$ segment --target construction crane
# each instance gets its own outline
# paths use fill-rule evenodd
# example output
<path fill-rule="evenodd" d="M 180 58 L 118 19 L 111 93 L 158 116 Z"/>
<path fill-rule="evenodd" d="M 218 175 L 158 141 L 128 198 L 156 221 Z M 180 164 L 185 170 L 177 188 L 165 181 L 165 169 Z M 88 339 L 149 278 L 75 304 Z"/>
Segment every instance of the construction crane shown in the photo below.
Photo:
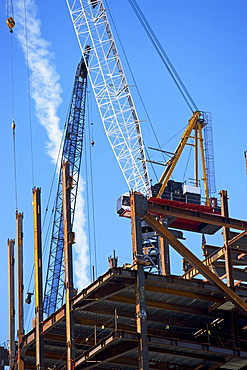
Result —
<path fill-rule="evenodd" d="M 171 159 L 165 163 L 166 168 L 157 185 L 151 187 L 149 179 L 139 121 L 120 59 L 107 16 L 106 9 L 102 0 L 66 0 L 82 54 L 85 60 L 85 46 L 90 44 L 91 48 L 90 56 L 87 64 L 88 74 L 98 107 L 106 134 L 127 183 L 129 190 L 137 191 L 149 197 L 161 198 L 168 187 L 172 173 L 181 154 L 194 129 L 195 165 L 194 175 L 195 179 L 194 186 L 187 186 L 185 191 L 189 190 L 189 200 L 194 192 L 198 192 L 199 184 L 198 153 L 200 147 L 204 188 L 206 202 L 209 206 L 211 194 L 215 191 L 211 120 L 210 114 L 199 111 L 172 65 L 153 32 L 149 32 L 150 27 L 146 27 L 148 35 L 172 76 L 183 97 L 190 96 L 185 100 L 192 102 L 194 109 L 193 114 L 180 141 Z M 129 211 L 129 197 L 125 195 L 118 200 L 117 213 L 124 214 Z M 186 197 L 182 183 L 176 183 L 182 196 L 180 200 L 185 201 Z M 138 12 L 138 17 L 143 17 L 137 3 L 134 1 L 134 10 Z M 197 204 L 198 198 L 199 194 L 195 194 Z M 204 128 L 204 139 L 202 134 Z"/>
<path fill-rule="evenodd" d="M 64 228 L 62 206 L 62 163 L 69 162 L 70 168 L 70 173 L 73 183 L 71 194 L 71 224 L 73 225 L 75 210 L 81 160 L 82 154 L 84 130 L 87 80 L 87 71 L 86 64 L 88 60 L 90 52 L 90 46 L 85 46 L 84 59 L 82 58 L 77 68 L 75 76 L 72 96 L 69 113 L 67 121 L 66 129 L 61 159 L 61 163 L 59 179 L 54 211 L 54 217 L 50 249 L 47 272 L 44 295 L 44 312 L 48 315 L 54 312 L 63 303 L 64 289 L 64 265 L 63 261 L 64 239 Z"/>
<path fill-rule="evenodd" d="M 73 191 L 74 197 L 72 201 L 72 215 L 71 219 L 73 223 L 81 153 L 82 148 L 83 128 L 79 127 L 79 111 L 82 118 L 81 126 L 84 127 L 86 77 L 89 77 L 99 109 L 106 134 L 129 188 L 138 191 L 146 195 L 150 195 L 150 184 L 146 162 L 139 120 L 117 50 L 102 2 L 84 2 L 83 7 L 80 1 L 73 1 L 69 7 L 72 18 L 76 28 L 78 37 L 82 35 L 83 41 L 80 45 L 82 53 L 81 71 L 83 75 L 76 74 L 68 126 L 63 149 L 62 163 L 69 160 L 74 184 Z M 51 243 L 44 297 L 44 311 L 48 315 L 55 311 L 63 302 L 64 289 L 63 270 L 63 228 L 62 205 L 62 181 L 60 172 L 59 182 L 57 194 Z M 81 137 L 72 138 L 76 135 L 81 135 Z M 78 165 L 74 162 L 78 160 Z"/>
<path fill-rule="evenodd" d="M 123 69 L 107 16 L 106 10 L 102 0 L 66 0 L 78 40 L 83 56 L 85 55 L 85 45 L 91 45 L 91 51 L 88 65 L 88 74 L 101 116 L 105 131 L 123 174 L 130 190 L 138 191 L 147 196 L 151 196 L 151 188 L 149 179 L 139 121 Z M 209 113 L 201 112 L 196 107 L 178 146 L 171 159 L 165 163 L 166 168 L 159 182 L 160 189 L 156 195 L 160 197 L 166 187 L 181 154 L 191 135 L 193 129 L 195 133 L 195 166 L 194 175 L 196 187 L 199 183 L 198 173 L 198 148 L 200 148 L 205 198 L 209 199 L 215 191 L 214 166 L 212 139 L 211 117 Z M 192 102 L 194 108 L 196 106 L 155 35 L 150 31 L 150 27 L 136 2 L 133 6 L 139 18 L 143 20 L 147 33 L 173 78 L 183 97 L 188 97 L 187 101 Z M 204 132 L 204 139 L 202 133 L 202 128 Z"/>
<path fill-rule="evenodd" d="M 127 82 L 107 16 L 105 6 L 101 0 L 66 0 L 84 60 L 86 56 L 85 49 L 86 44 L 91 46 L 90 56 L 87 65 L 89 78 L 96 100 L 107 137 L 126 181 L 129 189 L 138 191 L 146 195 L 150 195 L 150 183 L 144 150 L 144 146 L 141 133 L 140 122 L 134 104 L 128 83 Z"/>
<path fill-rule="evenodd" d="M 205 201 L 208 206 L 210 203 L 210 199 L 215 190 L 214 162 L 212 142 L 211 114 L 204 112 L 196 111 L 191 118 L 183 134 L 177 147 L 169 160 L 165 164 L 165 169 L 155 189 L 157 198 L 161 198 L 166 188 L 178 161 L 186 145 L 192 145 L 194 148 L 194 172 L 193 185 L 198 188 L 200 183 L 199 176 L 199 149 L 201 156 L 202 178 L 204 186 Z M 195 143 L 188 143 L 189 139 L 193 139 Z M 203 135 L 203 128 L 204 130 L 204 138 Z"/>

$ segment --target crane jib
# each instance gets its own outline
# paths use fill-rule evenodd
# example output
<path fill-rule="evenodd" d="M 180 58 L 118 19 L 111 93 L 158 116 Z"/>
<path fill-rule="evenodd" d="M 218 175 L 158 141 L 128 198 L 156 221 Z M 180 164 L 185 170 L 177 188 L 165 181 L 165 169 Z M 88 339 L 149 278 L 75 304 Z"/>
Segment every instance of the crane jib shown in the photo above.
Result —
<path fill-rule="evenodd" d="M 77 67 L 75 76 L 72 96 L 69 113 L 66 125 L 66 132 L 64 137 L 64 141 L 61 161 L 61 165 L 57 191 L 54 212 L 54 217 L 51 242 L 45 287 L 44 300 L 44 311 L 48 316 L 55 311 L 58 307 L 62 305 L 64 296 L 64 227 L 62 205 L 62 163 L 69 162 L 70 168 L 70 172 L 73 182 L 73 189 L 71 193 L 71 225 L 73 225 L 75 210 L 81 160 L 82 154 L 84 130 L 87 80 L 87 71 L 86 64 L 91 49 L 87 47 L 85 56 L 81 60 Z"/>
<path fill-rule="evenodd" d="M 106 8 L 102 0 L 93 0 L 89 1 L 85 0 L 66 0 L 77 37 L 84 58 L 86 54 L 86 47 L 91 46 L 90 54 L 87 65 L 88 75 L 108 140 L 125 179 L 130 190 L 134 190 L 146 195 L 150 194 L 150 183 L 146 161 L 143 141 L 140 126 L 140 122 L 118 52 L 111 28 L 108 20 Z"/>

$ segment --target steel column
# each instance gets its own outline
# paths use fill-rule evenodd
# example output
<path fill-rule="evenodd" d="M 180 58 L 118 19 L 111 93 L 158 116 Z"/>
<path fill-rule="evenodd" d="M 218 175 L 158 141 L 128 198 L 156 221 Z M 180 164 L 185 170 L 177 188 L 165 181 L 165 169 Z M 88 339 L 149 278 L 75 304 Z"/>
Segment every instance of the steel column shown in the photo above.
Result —
<path fill-rule="evenodd" d="M 229 228 L 224 226 L 223 229 L 223 234 L 225 250 L 225 265 L 227 280 L 227 285 L 232 288 L 234 287 L 234 280 L 233 271 L 232 260 L 231 249 L 228 243 L 230 238 L 230 232 Z M 221 190 L 223 191 L 220 191 L 221 201 L 221 215 L 227 218 L 229 217 L 228 204 L 227 193 L 225 190 Z"/>
<path fill-rule="evenodd" d="M 9 365 L 10 369 L 12 369 L 14 364 L 15 356 L 16 358 L 15 337 L 15 308 L 14 287 L 14 247 L 15 241 L 12 239 L 8 240 L 8 273 L 9 279 L 8 283 L 9 287 Z"/>
<path fill-rule="evenodd" d="M 234 275 L 233 271 L 232 258 L 231 247 L 229 243 L 230 235 L 230 229 L 226 227 L 223 227 L 223 233 L 225 252 L 225 265 L 227 281 L 227 285 L 231 288 L 234 289 Z M 237 318 L 235 312 L 231 312 L 231 324 L 232 344 L 233 348 L 235 348 L 239 345 L 238 340 Z M 228 202 L 227 191 L 223 190 L 221 192 L 220 190 L 221 204 L 221 212 L 222 216 L 226 217 L 230 217 L 229 216 Z"/>
<path fill-rule="evenodd" d="M 65 281 L 65 288 L 66 310 L 66 333 L 67 355 L 67 370 L 74 370 L 75 352 L 75 343 L 74 320 L 74 313 L 71 301 L 73 297 L 73 277 L 72 254 L 72 245 L 74 242 L 74 234 L 71 229 L 71 190 L 73 186 L 73 180 L 70 175 L 69 162 L 63 163 L 62 172 L 63 205 L 64 234 L 64 247 Z"/>
<path fill-rule="evenodd" d="M 164 238 L 160 236 L 159 239 L 160 257 L 160 268 L 162 275 L 170 275 L 170 259 L 169 248 L 169 244 Z"/>
<path fill-rule="evenodd" d="M 145 276 L 144 269 L 142 237 L 141 226 L 141 218 L 140 216 L 143 209 L 143 201 L 144 197 L 136 193 L 132 193 L 130 198 L 131 206 L 132 232 L 132 241 L 133 263 L 137 271 L 136 286 L 136 318 L 137 332 L 139 335 L 139 341 L 138 345 L 139 355 L 139 370 L 148 370 L 149 368 L 148 350 L 147 331 L 147 315 L 146 310 L 145 287 Z"/>
<path fill-rule="evenodd" d="M 43 298 L 42 275 L 42 248 L 41 225 L 41 202 L 40 198 L 41 188 L 33 188 L 33 213 L 34 235 L 34 260 L 35 282 L 35 317 L 36 325 L 35 329 L 36 333 L 36 370 L 44 370 L 44 339 L 41 330 L 41 324 L 43 320 Z"/>
<path fill-rule="evenodd" d="M 21 358 L 21 342 L 23 337 L 25 333 L 24 328 L 24 319 L 23 296 L 23 292 L 24 288 L 23 281 L 23 213 L 16 213 L 16 219 L 17 245 L 17 252 L 18 274 L 18 332 L 17 330 L 18 336 L 18 358 L 17 362 L 18 366 L 18 370 L 24 370 L 24 363 Z"/>

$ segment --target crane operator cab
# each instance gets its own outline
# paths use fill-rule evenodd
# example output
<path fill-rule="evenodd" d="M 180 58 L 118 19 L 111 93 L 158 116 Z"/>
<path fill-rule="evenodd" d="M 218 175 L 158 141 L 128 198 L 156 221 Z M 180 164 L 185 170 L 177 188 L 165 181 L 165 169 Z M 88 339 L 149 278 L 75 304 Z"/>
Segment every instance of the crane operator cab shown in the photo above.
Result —
<path fill-rule="evenodd" d="M 186 209 L 190 211 L 194 211 L 216 215 L 221 215 L 221 208 L 216 198 L 211 198 L 207 200 L 201 197 L 200 187 L 193 185 L 169 180 L 167 186 L 162 194 L 161 198 L 157 198 L 157 192 L 158 194 L 160 184 L 152 185 L 152 195 L 148 200 L 149 203 L 162 205 L 170 207 L 175 207 L 177 210 L 182 209 Z M 165 220 L 167 227 L 172 228 L 208 234 L 213 234 L 220 229 L 220 226 L 205 222 L 192 220 L 181 217 L 175 217 L 168 214 L 162 216 Z M 130 196 L 129 193 L 125 193 L 118 198 L 117 203 L 117 212 L 120 217 L 124 217 L 131 218 Z"/>
<path fill-rule="evenodd" d="M 130 217 L 130 194 L 127 192 L 126 192 L 117 199 L 117 213 L 120 215 L 118 216 Z"/>

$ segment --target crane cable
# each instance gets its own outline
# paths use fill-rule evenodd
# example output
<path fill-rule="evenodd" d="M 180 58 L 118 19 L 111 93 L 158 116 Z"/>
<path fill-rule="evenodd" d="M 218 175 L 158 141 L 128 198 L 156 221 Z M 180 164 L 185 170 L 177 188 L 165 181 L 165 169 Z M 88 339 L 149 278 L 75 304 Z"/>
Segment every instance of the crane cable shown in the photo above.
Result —
<path fill-rule="evenodd" d="M 14 166 L 14 185 L 15 191 L 14 189 L 15 195 L 15 199 L 16 213 L 17 215 L 18 209 L 18 204 L 17 187 L 17 177 L 16 154 L 16 150 L 15 133 L 15 123 L 13 118 L 12 125 L 12 130 L 13 144 L 13 148 Z"/>
<path fill-rule="evenodd" d="M 173 80 L 184 99 L 193 114 L 193 112 L 198 110 L 197 106 L 188 91 L 177 72 L 167 55 L 154 32 L 151 27 L 140 8 L 136 1 L 137 0 L 128 0 L 137 17 L 142 25 L 147 34 L 156 50 L 162 61 L 165 65 Z"/>
<path fill-rule="evenodd" d="M 6 24 L 8 25 L 10 33 L 13 33 L 13 29 L 15 25 L 14 17 L 14 13 L 13 2 L 12 0 L 7 0 L 6 5 L 7 15 L 6 20 Z"/>
<path fill-rule="evenodd" d="M 17 183 L 17 175 L 16 154 L 16 140 L 15 127 L 16 129 L 15 120 L 15 111 L 14 90 L 14 72 L 13 51 L 13 43 L 12 36 L 14 24 L 13 16 L 13 5 L 12 1 L 8 1 L 10 2 L 7 2 L 7 18 L 6 22 L 10 30 L 11 35 L 10 40 L 10 48 L 11 70 L 11 84 L 12 106 L 12 122 L 11 126 L 12 130 L 13 150 L 14 168 L 14 187 L 15 199 L 15 203 L 16 213 L 18 209 Z M 13 20 L 11 24 L 10 20 Z"/>
<path fill-rule="evenodd" d="M 25 38 L 26 58 L 27 73 L 28 89 L 28 99 L 29 119 L 29 125 L 30 139 L 30 143 L 31 171 L 32 182 L 33 188 L 35 183 L 34 178 L 34 167 L 33 148 L 33 140 L 32 127 L 31 108 L 31 102 L 30 83 L 30 75 L 29 71 L 30 67 L 29 58 L 28 41 L 27 22 L 27 13 L 26 0 L 24 0 L 24 14 L 25 34 Z"/>
<path fill-rule="evenodd" d="M 97 250 L 96 235 L 95 206 L 94 193 L 93 170 L 92 149 L 95 143 L 93 139 L 92 108 L 92 104 L 90 92 L 88 91 L 87 107 L 88 109 L 88 144 L 90 141 L 89 150 L 89 161 L 86 159 L 87 154 L 87 150 L 86 152 L 87 147 L 85 145 L 85 156 L 86 172 L 87 182 L 86 180 L 87 188 L 87 209 L 88 221 L 89 219 L 89 211 L 91 211 L 92 221 L 92 237 L 91 234 L 90 224 L 88 225 L 89 239 L 89 245 L 90 265 L 92 281 L 94 280 L 94 271 L 97 278 Z M 90 202 L 89 198 L 91 194 L 91 208 L 89 204 Z M 90 195 L 89 192 L 89 188 L 88 186 L 89 182 L 91 186 L 90 189 Z M 88 170 L 87 161 L 89 164 L 89 168 Z M 92 260 L 94 260 L 94 264 L 92 264 Z M 93 249 L 93 257 L 92 255 L 92 251 Z M 91 245 L 94 247 L 92 249 Z"/>

